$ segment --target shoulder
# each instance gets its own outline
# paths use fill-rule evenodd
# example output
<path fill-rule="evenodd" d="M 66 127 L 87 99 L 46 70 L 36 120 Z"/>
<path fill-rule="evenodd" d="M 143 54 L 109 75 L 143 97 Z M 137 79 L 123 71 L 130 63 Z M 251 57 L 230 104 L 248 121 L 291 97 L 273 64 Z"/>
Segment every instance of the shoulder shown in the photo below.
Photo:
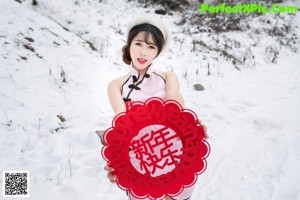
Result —
<path fill-rule="evenodd" d="M 169 71 L 165 72 L 164 73 L 166 83 L 166 87 L 167 91 L 168 92 L 172 91 L 177 92 L 179 91 L 179 80 L 175 72 Z"/>
<path fill-rule="evenodd" d="M 176 73 L 175 73 L 171 71 L 164 71 L 164 72 L 157 70 L 153 71 L 158 75 L 160 76 L 165 80 L 170 79 L 177 78 L 177 77 Z"/>
<path fill-rule="evenodd" d="M 184 108 L 184 101 L 183 97 L 180 92 L 180 85 L 179 80 L 176 74 L 177 73 L 175 73 L 171 71 L 168 71 L 163 73 L 165 77 L 166 83 L 166 93 L 167 99 L 177 100 L 175 101 L 179 102 Z"/>
<path fill-rule="evenodd" d="M 125 75 L 115 79 L 109 82 L 108 87 L 108 89 L 120 89 L 125 82 L 127 81 L 130 76 L 129 72 L 128 74 Z"/>
<path fill-rule="evenodd" d="M 173 81 L 178 79 L 178 78 L 175 72 L 169 71 L 164 71 L 166 72 L 162 72 L 162 75 L 166 81 Z"/>

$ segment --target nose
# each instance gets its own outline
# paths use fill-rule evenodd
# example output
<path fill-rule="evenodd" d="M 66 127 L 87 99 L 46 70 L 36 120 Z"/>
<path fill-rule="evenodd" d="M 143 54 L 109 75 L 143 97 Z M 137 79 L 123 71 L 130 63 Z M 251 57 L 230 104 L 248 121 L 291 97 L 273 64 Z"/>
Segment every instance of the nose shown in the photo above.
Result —
<path fill-rule="evenodd" d="M 140 54 L 141 56 L 145 56 L 147 52 L 147 48 L 143 47 L 140 49 Z"/>

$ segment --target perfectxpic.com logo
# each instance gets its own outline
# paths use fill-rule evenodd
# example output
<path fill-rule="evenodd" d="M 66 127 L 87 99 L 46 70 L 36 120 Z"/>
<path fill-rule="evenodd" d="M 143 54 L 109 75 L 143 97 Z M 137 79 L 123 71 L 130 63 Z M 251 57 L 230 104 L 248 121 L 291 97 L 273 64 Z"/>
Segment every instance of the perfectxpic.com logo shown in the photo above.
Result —
<path fill-rule="evenodd" d="M 297 6 L 287 6 L 276 4 L 274 4 L 270 7 L 264 5 L 258 4 L 242 4 L 231 6 L 232 5 L 227 5 L 224 3 L 220 4 L 222 5 L 215 5 L 201 4 L 200 7 L 200 12 L 202 13 L 206 12 L 213 13 L 252 13 L 256 12 L 259 13 L 272 13 L 270 12 L 277 13 L 296 13 L 299 11 L 298 10 Z"/>

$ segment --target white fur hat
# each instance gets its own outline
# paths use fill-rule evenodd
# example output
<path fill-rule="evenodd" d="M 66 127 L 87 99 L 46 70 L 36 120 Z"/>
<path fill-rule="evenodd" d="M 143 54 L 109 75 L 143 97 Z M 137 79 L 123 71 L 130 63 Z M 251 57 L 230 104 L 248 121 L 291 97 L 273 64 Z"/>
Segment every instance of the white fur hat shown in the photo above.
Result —
<path fill-rule="evenodd" d="M 160 54 L 160 55 L 166 52 L 167 51 L 170 44 L 170 33 L 168 25 L 155 15 L 151 14 L 146 14 L 136 18 L 129 23 L 126 33 L 127 38 L 130 31 L 134 26 L 146 23 L 150 24 L 158 28 L 162 33 L 165 41 L 161 51 Z"/>

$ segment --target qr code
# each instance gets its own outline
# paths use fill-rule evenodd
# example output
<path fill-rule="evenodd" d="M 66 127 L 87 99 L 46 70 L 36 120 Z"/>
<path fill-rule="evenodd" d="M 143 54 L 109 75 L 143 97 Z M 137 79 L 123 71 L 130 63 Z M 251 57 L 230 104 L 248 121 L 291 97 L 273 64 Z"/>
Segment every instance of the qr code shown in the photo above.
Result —
<path fill-rule="evenodd" d="M 3 197 L 29 197 L 29 172 L 27 171 L 3 171 Z"/>

